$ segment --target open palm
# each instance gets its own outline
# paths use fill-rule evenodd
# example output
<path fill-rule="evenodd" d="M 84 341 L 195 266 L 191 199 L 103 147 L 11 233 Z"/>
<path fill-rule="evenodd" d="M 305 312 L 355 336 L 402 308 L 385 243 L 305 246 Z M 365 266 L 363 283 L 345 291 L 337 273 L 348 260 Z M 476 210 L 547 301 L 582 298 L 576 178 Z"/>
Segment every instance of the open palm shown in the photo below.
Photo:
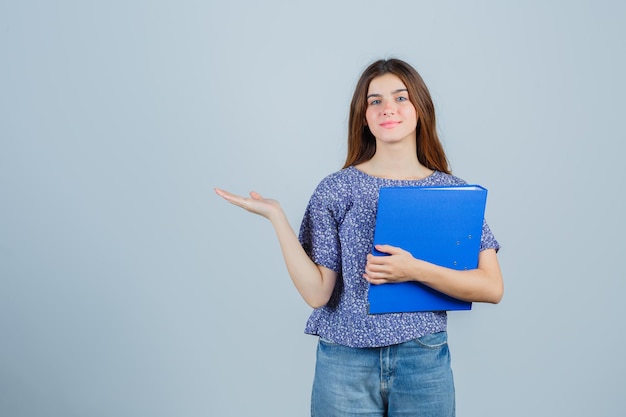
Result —
<path fill-rule="evenodd" d="M 281 212 L 280 204 L 276 200 L 264 198 L 258 193 L 254 191 L 250 192 L 250 197 L 239 196 L 218 188 L 215 188 L 215 192 L 224 199 L 232 204 L 243 208 L 248 211 L 262 216 L 271 220 L 271 217 Z"/>

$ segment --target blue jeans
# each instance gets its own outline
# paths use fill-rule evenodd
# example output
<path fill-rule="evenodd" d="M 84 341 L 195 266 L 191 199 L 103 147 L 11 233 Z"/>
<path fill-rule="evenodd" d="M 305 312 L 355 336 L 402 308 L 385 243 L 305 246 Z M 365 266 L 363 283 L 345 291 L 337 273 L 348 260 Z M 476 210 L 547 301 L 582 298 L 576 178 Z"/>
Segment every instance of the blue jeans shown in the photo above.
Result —
<path fill-rule="evenodd" d="M 455 395 L 446 332 L 439 332 L 400 344 L 377 348 L 351 348 L 321 339 L 318 344 L 316 367 L 312 394 L 311 413 L 312 417 L 380 416 L 391 417 L 400 416 L 451 417 L 455 416 Z"/>

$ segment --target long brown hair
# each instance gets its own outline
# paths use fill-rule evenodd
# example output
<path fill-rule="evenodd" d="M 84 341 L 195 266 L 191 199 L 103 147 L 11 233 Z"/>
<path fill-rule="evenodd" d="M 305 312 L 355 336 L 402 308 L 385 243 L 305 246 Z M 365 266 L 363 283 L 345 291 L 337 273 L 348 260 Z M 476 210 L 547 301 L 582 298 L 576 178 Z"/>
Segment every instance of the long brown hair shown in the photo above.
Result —
<path fill-rule="evenodd" d="M 400 59 L 381 59 L 368 66 L 361 76 L 356 86 L 350 107 L 348 141 L 348 150 L 344 168 L 364 162 L 372 158 L 376 151 L 376 142 L 375 138 L 365 123 L 365 116 L 367 105 L 367 94 L 370 82 L 375 78 L 388 73 L 395 75 L 401 80 L 408 90 L 408 95 L 417 112 L 418 120 L 416 128 L 417 156 L 420 163 L 430 169 L 451 173 L 448 161 L 436 131 L 436 124 L 434 106 L 429 92 L 423 80 L 417 71 L 410 65 Z"/>

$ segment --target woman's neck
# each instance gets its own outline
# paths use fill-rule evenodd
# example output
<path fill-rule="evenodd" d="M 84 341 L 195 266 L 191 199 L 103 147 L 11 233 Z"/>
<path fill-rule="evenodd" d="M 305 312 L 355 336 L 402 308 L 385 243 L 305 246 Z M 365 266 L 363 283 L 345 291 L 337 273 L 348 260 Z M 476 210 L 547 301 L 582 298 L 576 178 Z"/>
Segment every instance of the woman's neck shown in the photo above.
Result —
<path fill-rule="evenodd" d="M 371 159 L 356 166 L 355 167 L 369 175 L 382 178 L 404 180 L 417 180 L 425 178 L 431 175 L 434 172 L 420 163 L 415 152 L 409 153 L 405 151 L 397 152 L 390 152 L 384 149 L 377 149 L 375 154 Z"/>

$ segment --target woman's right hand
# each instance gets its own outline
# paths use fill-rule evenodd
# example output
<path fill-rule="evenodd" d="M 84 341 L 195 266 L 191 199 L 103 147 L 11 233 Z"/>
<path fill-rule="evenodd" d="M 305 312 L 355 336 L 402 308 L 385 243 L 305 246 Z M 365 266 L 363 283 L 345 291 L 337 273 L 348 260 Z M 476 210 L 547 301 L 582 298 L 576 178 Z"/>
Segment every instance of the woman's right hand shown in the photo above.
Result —
<path fill-rule="evenodd" d="M 254 191 L 250 191 L 250 197 L 245 197 L 239 196 L 218 188 L 214 188 L 215 192 L 224 199 L 232 204 L 241 207 L 250 212 L 263 216 L 271 221 L 273 217 L 283 212 L 282 209 L 277 200 L 264 198 L 258 193 Z"/>
<path fill-rule="evenodd" d="M 281 248 L 288 272 L 297 289 L 305 301 L 313 308 L 318 308 L 325 305 L 330 298 L 333 291 L 337 275 L 335 271 L 314 263 L 306 253 L 280 205 L 276 200 L 264 198 L 256 192 L 250 192 L 250 197 L 239 196 L 215 187 L 215 192 L 225 200 L 248 211 L 262 216 L 270 220 L 278 237 Z"/>

